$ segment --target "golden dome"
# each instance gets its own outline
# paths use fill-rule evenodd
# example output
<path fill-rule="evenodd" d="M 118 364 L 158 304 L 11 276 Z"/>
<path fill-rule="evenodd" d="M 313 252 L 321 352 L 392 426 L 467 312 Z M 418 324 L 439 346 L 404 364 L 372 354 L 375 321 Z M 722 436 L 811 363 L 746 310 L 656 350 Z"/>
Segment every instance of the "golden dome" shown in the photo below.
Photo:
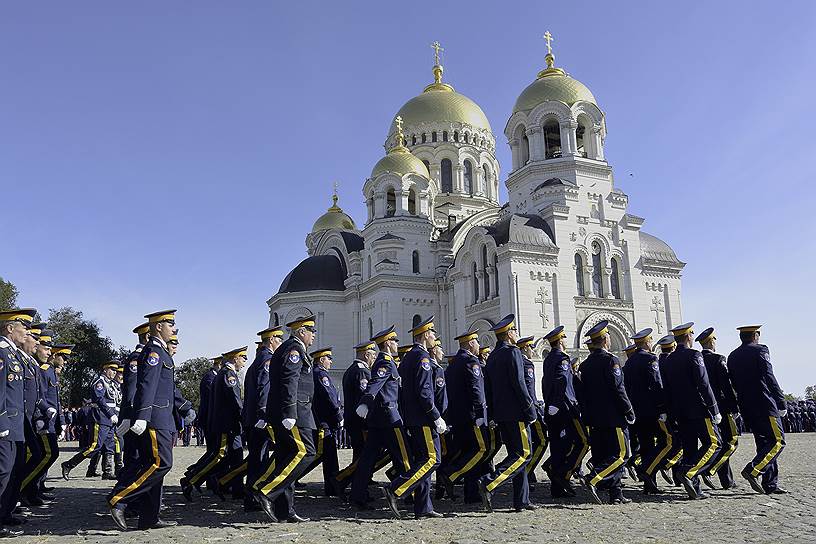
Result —
<path fill-rule="evenodd" d="M 585 101 L 597 105 L 595 98 L 588 88 L 581 82 L 571 77 L 562 69 L 554 66 L 555 57 L 552 52 L 548 39 L 548 53 L 545 58 L 548 67 L 539 73 L 536 80 L 522 91 L 513 108 L 513 113 L 531 110 L 541 103 L 548 101 L 559 101 L 570 106 L 579 101 Z"/>
<path fill-rule="evenodd" d="M 412 154 L 408 148 L 404 146 L 404 137 L 402 131 L 403 122 L 400 116 L 396 116 L 394 123 L 395 130 L 397 133 L 397 144 L 381 159 L 377 162 L 372 171 L 371 178 L 374 178 L 381 174 L 388 172 L 403 175 L 412 173 L 420 175 L 426 178 L 431 178 L 427 167 L 419 158 Z"/>
<path fill-rule="evenodd" d="M 396 114 L 403 119 L 404 126 L 411 127 L 423 123 L 446 122 L 461 123 L 470 125 L 477 129 L 491 131 L 489 121 L 480 107 L 469 98 L 455 91 L 453 87 L 440 81 L 444 69 L 437 63 L 434 67 L 435 82 L 427 86 L 421 94 L 411 99 L 403 105 Z M 389 139 L 395 132 L 396 126 L 392 121 L 388 135 Z"/>
<path fill-rule="evenodd" d="M 337 204 L 338 198 L 336 192 L 332 197 L 333 203 L 326 213 L 319 217 L 313 226 L 312 232 L 335 229 L 344 230 L 356 230 L 356 226 L 352 218 L 343 212 L 343 211 Z"/>

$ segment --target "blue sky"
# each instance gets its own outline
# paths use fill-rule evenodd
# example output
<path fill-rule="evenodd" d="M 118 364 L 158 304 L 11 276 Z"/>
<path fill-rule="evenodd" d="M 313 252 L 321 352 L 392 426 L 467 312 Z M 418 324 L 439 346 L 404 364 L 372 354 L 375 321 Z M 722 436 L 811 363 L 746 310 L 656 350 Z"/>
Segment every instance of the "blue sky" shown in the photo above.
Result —
<path fill-rule="evenodd" d="M 23 233 L 5 240 L 0 275 L 20 287 L 22 304 L 46 308 L 70 305 L 82 310 L 119 344 L 132 345 L 131 330 L 146 312 L 176 306 L 183 339 L 179 357 L 210 355 L 251 342 L 269 318 L 265 304 L 289 269 L 305 256 L 304 236 L 330 202 L 332 182 L 340 181 L 340 203 L 361 225 L 365 217 L 361 186 L 378 158 L 393 114 L 431 80 L 432 40 L 443 43 L 446 81 L 479 103 L 491 121 L 505 178 L 510 154 L 502 132 L 516 97 L 544 65 L 544 30 L 552 31 L 558 63 L 591 89 L 608 117 L 607 157 L 616 172 L 616 184 L 630 196 L 630 212 L 648 218 L 643 229 L 668 241 L 687 264 L 683 284 L 684 318 L 720 329 L 720 352 L 736 346 L 736 325 L 761 321 L 783 389 L 798 393 L 816 382 L 816 365 L 802 355 L 810 350 L 816 227 L 811 216 L 816 194 L 810 161 L 816 154 L 813 107 L 816 4 L 807 1 L 761 5 L 741 2 L 673 3 L 568 3 L 460 2 L 359 3 L 239 1 L 235 2 L 5 2 L 0 9 L 0 176 L 5 224 L 23 227 Z"/>

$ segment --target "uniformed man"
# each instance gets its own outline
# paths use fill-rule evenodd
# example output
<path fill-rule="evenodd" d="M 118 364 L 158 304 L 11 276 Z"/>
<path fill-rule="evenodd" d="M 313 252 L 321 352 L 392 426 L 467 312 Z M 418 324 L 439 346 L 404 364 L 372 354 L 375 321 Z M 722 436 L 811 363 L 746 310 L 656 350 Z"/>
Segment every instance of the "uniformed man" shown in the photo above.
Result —
<path fill-rule="evenodd" d="M 625 464 L 629 477 L 635 482 L 643 481 L 640 475 L 641 453 L 637 434 L 627 427 L 627 431 L 626 435 L 629 441 L 629 458 Z M 638 350 L 636 344 L 631 344 L 623 349 L 626 360 L 621 364 L 624 371 L 624 380 L 626 373 L 625 368 L 629 358 Z"/>
<path fill-rule="evenodd" d="M 263 466 L 261 475 L 253 485 L 254 496 L 270 519 L 275 522 L 280 517 L 294 523 L 309 520 L 298 515 L 294 509 L 294 498 L 293 485 L 313 460 L 316 452 L 312 434 L 316 427 L 312 410 L 314 390 L 314 379 L 312 373 L 312 361 L 307 352 L 314 341 L 316 333 L 315 316 L 308 316 L 286 324 L 292 335 L 282 343 L 269 365 L 270 388 L 266 411 L 268 424 L 272 424 L 275 438 L 275 454 Z"/>
<path fill-rule="evenodd" d="M 560 325 L 546 334 L 544 338 L 550 345 L 550 351 L 544 361 L 544 374 L 542 382 L 542 392 L 545 405 L 547 426 L 550 442 L 550 458 L 546 465 L 551 483 L 551 494 L 553 498 L 574 497 L 576 494 L 570 482 L 573 474 L 581 465 L 588 450 L 588 442 L 580 416 L 580 411 L 574 387 L 574 376 L 569 357 L 565 352 L 566 348 L 564 326 Z"/>
<path fill-rule="evenodd" d="M 193 500 L 192 489 L 200 491 L 201 485 L 206 481 L 205 476 L 212 468 L 215 458 L 220 450 L 220 442 L 218 437 L 212 433 L 210 422 L 212 388 L 216 377 L 222 366 L 222 356 L 218 355 L 212 359 L 212 365 L 203 375 L 199 384 L 199 395 L 198 426 L 205 435 L 205 443 L 206 451 L 199 459 L 185 470 L 185 475 L 180 479 L 180 484 L 184 497 L 188 502 Z"/>
<path fill-rule="evenodd" d="M 50 362 L 52 351 L 52 332 L 43 328 L 38 336 L 38 344 L 35 348 L 34 358 L 39 363 L 37 380 L 39 381 L 38 393 L 40 397 L 38 404 L 43 408 L 39 412 L 39 416 L 34 421 L 34 428 L 37 433 L 38 450 L 30 449 L 30 455 L 23 469 L 23 479 L 21 485 L 21 497 L 24 502 L 34 506 L 42 506 L 48 501 L 53 500 L 53 496 L 44 495 L 40 487 L 40 483 L 48 467 L 52 465 L 58 453 L 56 431 L 61 413 L 58 396 L 56 372 Z"/>
<path fill-rule="evenodd" d="M 652 328 L 646 328 L 632 336 L 635 348 L 624 365 L 624 383 L 635 414 L 636 422 L 629 428 L 639 444 L 641 460 L 638 472 L 644 484 L 644 494 L 660 493 L 656 480 L 657 471 L 664 463 L 671 448 L 671 436 L 666 426 L 667 410 L 658 360 L 652 352 Z"/>
<path fill-rule="evenodd" d="M 470 331 L 456 337 L 460 347 L 444 372 L 449 404 L 445 419 L 451 426 L 451 437 L 447 443 L 459 453 L 449 462 L 442 465 L 437 474 L 437 478 L 444 487 L 449 497 L 454 497 L 453 486 L 460 481 L 464 481 L 464 499 L 467 504 L 481 501 L 478 491 L 478 478 L 482 475 L 480 468 L 487 451 L 488 434 L 487 429 L 487 406 L 484 388 L 484 375 L 477 355 L 479 351 L 478 331 Z"/>
<path fill-rule="evenodd" d="M 671 447 L 662 465 L 659 469 L 664 480 L 670 485 L 677 487 L 682 485 L 681 481 L 682 479 L 679 463 L 682 458 L 682 442 L 676 418 L 672 411 L 671 405 L 667 402 L 666 404 L 667 416 L 667 427 L 671 436 Z M 667 361 L 669 354 L 673 352 L 677 345 L 672 335 L 668 334 L 661 338 L 657 343 L 660 348 L 660 354 L 658 357 L 658 364 L 661 375 L 661 383 L 665 382 L 665 378 L 667 370 Z"/>
<path fill-rule="evenodd" d="M 496 489 L 507 481 L 512 481 L 513 489 L 513 505 L 516 511 L 534 510 L 535 506 L 530 502 L 529 485 L 526 468 L 531 456 L 530 426 L 537 418 L 536 406 L 526 386 L 523 356 L 516 345 L 518 335 L 514 314 L 509 314 L 490 329 L 496 334 L 497 342 L 496 348 L 490 353 L 485 367 L 486 395 L 490 407 L 489 416 L 497 424 L 508 455 L 496 466 L 494 471 L 480 478 L 478 482 L 478 488 L 484 507 L 488 512 L 492 512 L 492 496 Z"/>
<path fill-rule="evenodd" d="M 324 491 L 325 496 L 335 496 L 335 490 L 332 484 L 336 477 L 339 469 L 337 450 L 337 437 L 343 425 L 343 409 L 339 394 L 328 372 L 333 362 L 332 347 L 327 347 L 312 352 L 310 356 L 314 362 L 313 374 L 315 390 L 313 408 L 314 415 L 317 428 L 313 434 L 316 447 L 316 454 L 312 463 L 301 476 L 302 479 L 319 464 L 322 464 Z"/>
<path fill-rule="evenodd" d="M 342 497 L 345 493 L 346 487 L 351 483 L 354 473 L 357 468 L 365 444 L 366 428 L 365 419 L 357 415 L 356 411 L 371 379 L 371 367 L 377 357 L 376 344 L 371 340 L 355 345 L 355 359 L 344 373 L 342 380 L 345 428 L 352 450 L 352 459 L 349 465 L 337 473 L 334 483 L 335 494 Z"/>
<path fill-rule="evenodd" d="M 177 392 L 174 381 L 175 364 L 168 351 L 167 343 L 177 332 L 174 310 L 165 310 L 146 315 L 150 328 L 149 339 L 142 352 L 137 364 L 136 392 L 133 405 L 133 421 L 128 430 L 138 436 L 138 463 L 122 470 L 117 482 L 108 498 L 111 516 L 121 530 L 127 530 L 124 511 L 128 504 L 139 504 L 139 529 L 145 529 L 175 526 L 176 522 L 159 519 L 163 480 L 172 467 L 172 436 L 176 429 L 173 413 L 176 406 Z"/>
<path fill-rule="evenodd" d="M 541 462 L 548 445 L 545 418 L 544 402 L 537 399 L 535 367 L 532 361 L 537 340 L 532 336 L 528 336 L 519 339 L 516 344 L 521 351 L 524 361 L 525 381 L 529 394 L 535 405 L 537 418 L 535 422 L 530 425 L 531 443 L 532 447 L 530 460 L 526 468 L 530 485 L 532 492 L 532 484 L 536 482 L 535 470 Z"/>
<path fill-rule="evenodd" d="M 586 399 L 583 413 L 584 421 L 590 428 L 590 437 L 592 469 L 585 478 L 585 484 L 592 497 L 599 504 L 603 504 L 597 492 L 601 488 L 609 491 L 609 504 L 619 504 L 632 502 L 623 495 L 621 480 L 625 462 L 629 455 L 625 430 L 627 425 L 635 424 L 635 415 L 625 389 L 622 369 L 618 358 L 609 352 L 610 340 L 607 320 L 602 320 L 590 329 L 586 334 L 592 342 L 593 349 L 580 366 L 581 382 Z"/>
<path fill-rule="evenodd" d="M 675 349 L 666 359 L 663 381 L 667 402 L 678 424 L 684 454 L 680 463 L 680 479 L 690 499 L 705 499 L 709 496 L 700 489 L 700 474 L 706 473 L 712 466 L 721 444 L 717 426 L 722 420 L 716 400 L 710 386 L 702 354 L 691 347 L 694 341 L 692 322 L 670 329 L 677 345 Z"/>
<path fill-rule="evenodd" d="M 713 462 L 709 471 L 701 474 L 702 481 L 711 489 L 716 489 L 711 479 L 714 475 L 718 475 L 722 489 L 736 488 L 737 484 L 734 480 L 729 460 L 736 450 L 738 445 L 738 431 L 736 425 L 736 420 L 739 416 L 736 396 L 730 378 L 725 356 L 716 353 L 716 337 L 714 333 L 714 329 L 710 327 L 704 330 L 696 339 L 703 348 L 702 353 L 712 391 L 717 402 L 722 419 L 718 427 L 723 446 Z"/>
<path fill-rule="evenodd" d="M 273 326 L 259 332 L 260 340 L 253 363 L 248 368 L 244 378 L 244 393 L 242 417 L 244 431 L 246 436 L 248 452 L 247 459 L 247 482 L 251 484 L 257 480 L 261 473 L 261 468 L 268 459 L 272 440 L 272 426 L 267 423 L 266 408 L 270 385 L 269 378 L 269 364 L 276 349 L 282 344 L 284 334 L 283 327 Z M 257 511 L 261 509 L 260 505 L 254 499 L 251 493 L 246 493 L 244 507 L 245 511 Z"/>
<path fill-rule="evenodd" d="M 0 537 L 8 537 L 23 534 L 18 528 L 24 521 L 12 515 L 19 493 L 19 478 L 14 475 L 15 467 L 19 472 L 25 460 L 25 449 L 23 377 L 22 355 L 18 347 L 23 345 L 29 335 L 28 328 L 36 313 L 36 309 L 27 308 L 0 312 L 0 373 L 4 386 L 0 388 L 0 405 L 6 414 L 0 420 Z"/>
<path fill-rule="evenodd" d="M 61 464 L 63 477 L 68 481 L 71 470 L 84 460 L 99 452 L 102 454 L 103 480 L 114 480 L 113 459 L 115 447 L 115 439 L 114 435 L 119 422 L 120 390 L 113 384 L 119 362 L 114 359 L 103 364 L 100 373 L 91 385 L 91 396 L 94 402 L 93 413 L 94 422 L 93 437 L 89 446 Z"/>
<path fill-rule="evenodd" d="M 411 466 L 406 445 L 408 441 L 400 412 L 400 375 L 394 359 L 398 349 L 398 339 L 393 325 L 375 335 L 371 340 L 377 345 L 380 351 L 371 369 L 371 378 L 356 410 L 356 414 L 366 422 L 368 434 L 358 466 L 354 473 L 349 501 L 360 510 L 369 510 L 367 487 L 378 459 L 382 457 L 381 450 L 387 450 L 399 472 L 408 472 Z"/>
<path fill-rule="evenodd" d="M 121 388 L 121 402 L 119 416 L 121 429 L 128 428 L 134 419 L 133 405 L 136 389 L 136 384 L 138 368 L 138 360 L 144 347 L 148 340 L 149 332 L 149 323 L 143 323 L 133 329 L 133 333 L 137 335 L 137 343 L 134 349 L 123 361 L 124 370 Z M 123 432 L 117 428 L 117 435 L 122 439 L 122 458 L 123 466 L 137 463 L 138 449 L 138 440 L 135 434 Z"/>
<path fill-rule="evenodd" d="M 429 351 L 432 369 L 432 375 L 434 387 L 434 403 L 441 417 L 445 418 L 448 407 L 448 398 L 445 374 L 445 368 L 441 363 L 446 362 L 446 358 L 441 340 L 436 338 L 433 346 Z M 440 464 L 436 471 L 435 498 L 441 499 L 445 497 L 446 489 L 439 477 L 439 471 L 443 467 L 450 463 L 453 458 L 459 454 L 453 443 L 448 441 L 451 433 L 444 433 L 439 435 L 440 445 Z M 452 500 L 459 497 L 451 496 Z"/>
<path fill-rule="evenodd" d="M 768 347 L 758 343 L 760 336 L 760 324 L 738 327 L 741 345 L 729 354 L 727 365 L 732 384 L 736 392 L 740 412 L 755 438 L 757 454 L 745 467 L 741 473 L 755 491 L 767 494 L 783 494 L 788 492 L 778 485 L 778 469 L 777 460 L 786 445 L 780 419 L 787 414 L 787 407 L 783 393 L 774 375 Z"/>
<path fill-rule="evenodd" d="M 429 351 L 433 348 L 436 339 L 432 315 L 411 330 L 414 344 L 412 348 L 405 356 L 399 366 L 399 375 L 402 386 L 400 406 L 404 425 L 408 435 L 411 468 L 397 475 L 390 485 L 383 487 L 383 493 L 394 516 L 399 520 L 398 499 L 414 496 L 414 514 L 417 519 L 443 517 L 433 510 L 430 492 L 430 478 L 440 464 L 441 450 L 438 435 L 447 431 L 447 426 L 435 403 L 433 368 Z"/>

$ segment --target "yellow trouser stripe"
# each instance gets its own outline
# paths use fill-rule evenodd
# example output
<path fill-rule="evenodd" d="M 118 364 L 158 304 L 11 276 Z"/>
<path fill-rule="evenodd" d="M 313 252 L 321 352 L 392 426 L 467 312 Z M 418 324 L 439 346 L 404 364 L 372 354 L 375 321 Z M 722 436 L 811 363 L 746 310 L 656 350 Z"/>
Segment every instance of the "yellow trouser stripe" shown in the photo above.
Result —
<path fill-rule="evenodd" d="M 148 429 L 151 442 L 153 458 L 153 462 L 141 476 L 130 485 L 119 493 L 113 496 L 110 502 L 111 507 L 115 506 L 118 502 L 124 498 L 129 494 L 140 487 L 149 476 L 158 469 L 161 463 L 158 451 L 157 435 L 155 429 Z"/>
<path fill-rule="evenodd" d="M 618 427 L 616 429 L 616 433 L 618 437 L 619 455 L 610 465 L 596 474 L 590 481 L 590 485 L 595 486 L 603 479 L 623 465 L 626 454 L 626 447 L 625 438 L 622 429 Z"/>
<path fill-rule="evenodd" d="M 316 459 L 322 457 L 324 451 L 325 429 L 320 429 L 317 434 L 318 439 L 316 449 Z"/>
<path fill-rule="evenodd" d="M 665 457 L 669 453 L 673 446 L 673 439 L 671 434 L 668 430 L 664 421 L 658 421 L 658 425 L 660 429 L 664 434 L 666 439 L 666 445 L 658 454 L 646 470 L 646 474 L 652 476 L 654 472 L 662 463 Z"/>
<path fill-rule="evenodd" d="M 710 445 L 698 463 L 687 472 L 686 476 L 690 479 L 694 478 L 702 468 L 710 459 L 718 447 L 719 443 L 716 436 L 711 419 L 709 418 L 704 419 L 710 440 Z"/>
<path fill-rule="evenodd" d="M 712 467 L 709 472 L 711 476 L 715 475 L 725 462 L 727 462 L 736 450 L 737 449 L 738 441 L 737 431 L 734 419 L 731 414 L 726 414 L 726 416 L 731 434 L 731 437 L 726 446 L 726 448 L 717 462 Z"/>
<path fill-rule="evenodd" d="M 98 440 L 99 429 L 99 425 L 95 422 L 93 430 L 93 438 L 91 443 L 88 448 L 81 454 L 85 457 L 89 456 L 96 448 Z"/>
<path fill-rule="evenodd" d="M 205 467 L 192 477 L 190 479 L 190 484 L 194 485 L 210 471 L 215 467 L 226 454 L 227 438 L 227 434 L 221 434 L 220 446 L 218 451 L 211 461 Z"/>
<path fill-rule="evenodd" d="M 473 469 L 481 460 L 487 451 L 487 447 L 479 427 L 473 424 L 473 430 L 478 446 L 478 450 L 474 455 L 460 470 L 455 472 L 450 475 L 449 479 L 454 482 L 463 475 Z"/>
<path fill-rule="evenodd" d="M 753 477 L 758 477 L 762 471 L 781 450 L 782 448 L 782 437 L 775 417 L 769 415 L 771 426 L 775 439 L 775 444 L 764 458 L 753 468 L 752 473 Z"/>
<path fill-rule="evenodd" d="M 514 462 L 509 466 L 491 482 L 486 486 L 487 490 L 491 492 L 499 486 L 505 480 L 519 468 L 523 463 L 529 459 L 531 447 L 524 422 L 519 422 L 519 428 L 522 444 L 522 455 Z"/>
<path fill-rule="evenodd" d="M 243 463 L 228 473 L 219 480 L 219 485 L 226 485 L 233 479 L 238 476 L 243 474 L 247 471 L 248 467 L 248 462 L 244 461 Z"/>
<path fill-rule="evenodd" d="M 44 455 L 41 461 L 23 481 L 20 488 L 21 490 L 26 488 L 32 480 L 36 478 L 44 468 L 50 461 L 52 457 L 52 452 L 49 440 L 46 434 L 39 435 L 43 444 Z"/>
<path fill-rule="evenodd" d="M 394 430 L 399 448 L 401 457 L 403 463 L 404 471 L 410 470 L 410 463 L 408 455 L 407 450 L 401 428 L 395 426 Z"/>
<path fill-rule="evenodd" d="M 495 428 L 489 428 L 489 449 L 488 454 L 491 456 L 495 454 L 498 448 L 495 431 Z"/>
<path fill-rule="evenodd" d="M 114 452 L 117 454 L 121 453 L 121 448 L 119 438 L 115 433 L 114 436 Z"/>
<path fill-rule="evenodd" d="M 528 474 L 534 471 L 542 457 L 547 447 L 547 443 L 546 436 L 543 430 L 543 427 L 539 419 L 533 423 L 532 427 L 539 439 L 539 443 L 533 452 L 527 467 L 526 466 L 526 471 Z"/>
<path fill-rule="evenodd" d="M 302 441 L 298 428 L 295 425 L 291 430 L 297 448 L 297 452 L 290 463 L 270 482 L 259 490 L 266 495 L 282 483 L 297 466 L 306 454 L 306 450 L 305 445 Z"/>
<path fill-rule="evenodd" d="M 566 475 L 565 479 L 570 480 L 573 474 L 581 464 L 588 451 L 588 440 L 584 431 L 584 429 L 581 423 L 577 418 L 573 418 L 573 422 L 581 442 L 581 450 L 573 466 Z"/>
<path fill-rule="evenodd" d="M 428 459 L 414 474 L 395 491 L 395 496 L 400 497 L 415 483 L 427 474 L 436 463 L 437 459 L 436 451 L 431 433 L 430 427 L 423 426 L 422 429 L 428 454 Z"/>

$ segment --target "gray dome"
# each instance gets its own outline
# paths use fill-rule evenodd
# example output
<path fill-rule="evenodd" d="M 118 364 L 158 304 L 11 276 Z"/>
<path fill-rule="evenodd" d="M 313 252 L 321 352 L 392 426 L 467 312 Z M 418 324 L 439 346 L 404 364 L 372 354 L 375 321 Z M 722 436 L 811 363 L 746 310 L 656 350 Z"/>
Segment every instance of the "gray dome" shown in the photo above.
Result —
<path fill-rule="evenodd" d="M 538 216 L 522 214 L 514 214 L 506 217 L 487 228 L 488 234 L 494 238 L 496 245 L 500 246 L 508 242 L 545 247 L 556 247 L 554 234 L 548 223 Z"/>
<path fill-rule="evenodd" d="M 326 290 L 341 291 L 345 290 L 343 268 L 339 259 L 332 255 L 320 255 L 307 258 L 297 265 L 286 277 L 280 286 L 279 293 L 287 293 L 318 290 Z"/>
<path fill-rule="evenodd" d="M 639 231 L 642 256 L 653 260 L 674 263 L 683 263 L 677 257 L 675 253 L 667 243 L 656 237 L 643 231 Z"/>

